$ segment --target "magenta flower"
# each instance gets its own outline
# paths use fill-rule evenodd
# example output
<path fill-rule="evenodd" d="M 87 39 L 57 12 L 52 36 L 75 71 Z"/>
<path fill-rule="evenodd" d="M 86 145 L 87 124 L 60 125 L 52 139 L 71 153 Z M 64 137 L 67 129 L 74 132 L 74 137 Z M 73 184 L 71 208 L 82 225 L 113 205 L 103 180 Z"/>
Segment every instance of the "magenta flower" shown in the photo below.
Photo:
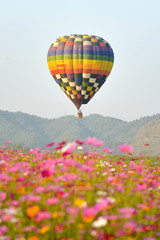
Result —
<path fill-rule="evenodd" d="M 42 170 L 41 174 L 43 178 L 44 177 L 48 177 L 52 175 L 52 173 L 48 170 Z"/>
<path fill-rule="evenodd" d="M 120 145 L 118 149 L 119 149 L 120 152 L 125 153 L 131 153 L 133 150 L 133 146 L 125 144 L 121 145 Z"/>
<path fill-rule="evenodd" d="M 10 141 L 5 142 L 6 145 L 8 145 L 12 142 Z"/>
<path fill-rule="evenodd" d="M 50 147 L 54 145 L 56 143 L 54 142 L 50 142 L 52 143 L 48 143 L 46 146 L 46 147 Z"/>
<path fill-rule="evenodd" d="M 77 141 L 74 142 L 80 145 L 83 145 L 84 143 L 84 141 L 75 140 Z"/>

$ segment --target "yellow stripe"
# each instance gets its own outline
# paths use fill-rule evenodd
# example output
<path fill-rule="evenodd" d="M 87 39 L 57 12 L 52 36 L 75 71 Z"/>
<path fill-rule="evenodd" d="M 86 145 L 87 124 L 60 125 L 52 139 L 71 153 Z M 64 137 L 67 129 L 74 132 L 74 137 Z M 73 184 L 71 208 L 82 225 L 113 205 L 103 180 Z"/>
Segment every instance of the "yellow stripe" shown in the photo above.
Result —
<path fill-rule="evenodd" d="M 56 60 L 50 61 L 48 62 L 48 66 L 50 70 L 56 70 L 57 68 L 63 69 L 64 67 L 65 66 L 57 66 L 62 64 L 64 64 L 67 69 L 72 69 L 74 67 L 76 69 L 93 69 L 98 70 L 98 69 L 106 71 L 111 71 L 111 70 L 113 66 L 113 62 L 98 60 L 84 60 L 82 65 L 78 60 L 74 60 L 74 63 L 73 60 L 68 60 L 68 59 L 66 60 Z"/>

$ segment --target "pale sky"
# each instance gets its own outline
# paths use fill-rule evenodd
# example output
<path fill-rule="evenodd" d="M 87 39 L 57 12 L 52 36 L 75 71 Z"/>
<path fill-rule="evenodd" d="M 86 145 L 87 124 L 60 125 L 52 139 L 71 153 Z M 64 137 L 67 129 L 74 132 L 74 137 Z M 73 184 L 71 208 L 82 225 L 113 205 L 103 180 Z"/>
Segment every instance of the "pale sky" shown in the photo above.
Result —
<path fill-rule="evenodd" d="M 46 118 L 57 118 L 66 115 L 77 115 L 77 110 L 73 104 L 66 96 L 55 82 L 50 73 L 47 64 L 47 53 L 50 46 L 56 39 L 64 35 L 77 34 L 91 34 L 99 36 L 103 38 L 109 42 L 113 49 L 115 57 L 114 65 L 111 73 L 108 79 L 90 102 L 81 108 L 85 117 L 91 114 L 99 114 L 117 118 L 128 121 L 134 120 L 142 117 L 160 113 L 160 0 L 101 0 L 97 1 L 83 0 L 79 1 L 73 0 L 5 0 L 0 0 L 0 106 L 0 110 L 6 110 L 14 112 L 18 111 Z"/>

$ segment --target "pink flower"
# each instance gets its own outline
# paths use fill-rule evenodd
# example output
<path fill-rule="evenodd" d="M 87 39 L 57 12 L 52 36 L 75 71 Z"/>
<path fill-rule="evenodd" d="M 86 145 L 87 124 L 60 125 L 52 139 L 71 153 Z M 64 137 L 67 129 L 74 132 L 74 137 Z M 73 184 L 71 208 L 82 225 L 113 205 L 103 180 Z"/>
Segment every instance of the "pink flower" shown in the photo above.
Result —
<path fill-rule="evenodd" d="M 0 192 L 0 201 L 2 201 L 6 199 L 6 193 L 4 192 Z"/>
<path fill-rule="evenodd" d="M 1 218 L 2 222 L 9 222 L 15 217 L 11 214 L 3 214 Z"/>
<path fill-rule="evenodd" d="M 11 142 L 12 141 L 8 141 L 4 143 L 7 145 L 11 143 Z"/>
<path fill-rule="evenodd" d="M 51 218 L 51 213 L 45 210 L 46 211 L 43 211 L 39 212 L 36 216 L 35 221 L 39 222 L 45 220 L 47 220 Z"/>
<path fill-rule="evenodd" d="M 97 141 L 93 144 L 97 147 L 101 146 L 105 143 L 102 141 Z"/>
<path fill-rule="evenodd" d="M 103 152 L 107 152 L 108 151 L 108 147 L 105 147 L 103 150 Z"/>
<path fill-rule="evenodd" d="M 46 147 L 50 147 L 54 145 L 56 143 L 54 142 L 50 142 L 52 143 L 48 143 L 46 146 Z"/>
<path fill-rule="evenodd" d="M 104 144 L 104 142 L 103 141 L 99 141 L 95 138 L 97 137 L 88 137 L 86 140 L 87 144 L 92 145 L 98 147 Z"/>
<path fill-rule="evenodd" d="M 68 173 L 70 174 L 66 174 L 64 177 L 65 180 L 68 181 L 73 181 L 77 179 L 77 175 L 73 173 Z"/>
<path fill-rule="evenodd" d="M 138 184 L 138 186 L 136 188 L 137 191 L 141 191 L 146 189 L 147 188 L 146 184 L 142 183 Z"/>
<path fill-rule="evenodd" d="M 55 197 L 51 197 L 53 198 L 48 198 L 46 201 L 47 206 L 48 205 L 52 205 L 57 204 L 59 203 L 59 199 Z"/>
<path fill-rule="evenodd" d="M 44 187 L 40 186 L 38 186 L 35 190 L 36 193 L 44 193 L 45 189 Z"/>
<path fill-rule="evenodd" d="M 125 223 L 123 227 L 124 227 L 124 229 L 128 232 L 126 233 L 134 234 L 136 231 L 137 225 L 135 221 L 129 221 Z"/>
<path fill-rule="evenodd" d="M 28 194 L 28 201 L 33 202 L 39 202 L 41 200 L 41 196 L 37 195 L 30 194 L 29 196 Z"/>
<path fill-rule="evenodd" d="M 98 211 L 103 211 L 107 209 L 109 205 L 109 200 L 110 199 L 106 198 L 96 204 L 95 206 L 97 211 L 100 212 Z"/>
<path fill-rule="evenodd" d="M 63 154 L 63 156 L 67 155 L 71 153 L 76 149 L 77 145 L 76 143 L 68 143 L 67 145 L 63 147 L 61 151 Z"/>
<path fill-rule="evenodd" d="M 88 208 L 90 207 L 86 207 L 83 212 L 83 220 L 86 222 L 91 222 L 93 220 L 97 213 L 97 209 L 93 207 Z"/>
<path fill-rule="evenodd" d="M 93 167 L 91 166 L 86 165 L 82 165 L 82 170 L 84 170 L 86 172 L 92 172 L 93 171 Z"/>
<path fill-rule="evenodd" d="M 119 214 L 121 218 L 129 218 L 133 217 L 133 214 L 134 216 L 137 212 L 135 208 L 129 207 L 126 207 L 118 209 Z"/>
<path fill-rule="evenodd" d="M 8 229 L 5 225 L 1 225 L 3 226 L 0 226 L 0 236 L 1 236 L 8 231 Z"/>
<path fill-rule="evenodd" d="M 36 149 L 30 149 L 30 152 L 34 154 L 38 153 L 39 149 L 39 147 L 34 148 Z"/>
<path fill-rule="evenodd" d="M 111 154 L 115 151 L 112 149 L 108 149 L 107 153 L 108 152 L 110 154 Z"/>
<path fill-rule="evenodd" d="M 86 139 L 87 144 L 91 145 L 95 145 L 93 144 L 97 141 L 96 137 L 91 137 L 93 138 L 89 137 Z"/>
<path fill-rule="evenodd" d="M 156 238 L 150 237 L 147 237 L 143 238 L 143 240 L 156 240 Z"/>
<path fill-rule="evenodd" d="M 131 153 L 133 150 L 133 146 L 125 144 L 119 146 L 119 151 L 123 153 Z"/>

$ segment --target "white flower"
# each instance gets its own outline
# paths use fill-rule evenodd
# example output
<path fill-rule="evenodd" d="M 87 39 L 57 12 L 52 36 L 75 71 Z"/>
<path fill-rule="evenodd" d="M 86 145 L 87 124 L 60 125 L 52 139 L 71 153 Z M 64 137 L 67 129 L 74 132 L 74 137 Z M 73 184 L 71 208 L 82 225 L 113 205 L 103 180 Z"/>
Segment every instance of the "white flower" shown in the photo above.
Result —
<path fill-rule="evenodd" d="M 78 146 L 77 148 L 78 150 L 82 150 L 84 148 L 82 146 Z"/>
<path fill-rule="evenodd" d="M 8 214 L 15 215 L 18 211 L 18 210 L 12 207 L 8 208 L 6 208 L 2 211 L 6 214 Z"/>
<path fill-rule="evenodd" d="M 69 148 L 73 146 L 74 147 L 76 148 L 77 144 L 74 142 L 70 143 L 67 143 L 61 150 L 62 153 L 66 152 Z"/>
<path fill-rule="evenodd" d="M 10 222 L 15 223 L 17 223 L 19 220 L 18 219 L 14 217 L 14 218 L 11 219 Z"/>
<path fill-rule="evenodd" d="M 108 194 L 104 191 L 97 191 L 96 193 L 97 195 L 101 195 L 106 196 Z"/>
<path fill-rule="evenodd" d="M 96 198 L 95 201 L 97 203 L 102 201 L 104 199 L 100 198 Z"/>
<path fill-rule="evenodd" d="M 113 172 L 115 171 L 115 168 L 111 168 L 110 171 Z"/>
<path fill-rule="evenodd" d="M 103 172 L 102 175 L 103 176 L 107 175 L 107 173 L 105 172 Z"/>
<path fill-rule="evenodd" d="M 108 197 L 108 199 L 110 202 L 111 203 L 115 203 L 116 199 L 112 197 Z"/>
<path fill-rule="evenodd" d="M 107 223 L 107 219 L 104 218 L 104 217 L 100 217 L 92 223 L 92 227 L 97 228 L 99 228 L 105 226 Z"/>

